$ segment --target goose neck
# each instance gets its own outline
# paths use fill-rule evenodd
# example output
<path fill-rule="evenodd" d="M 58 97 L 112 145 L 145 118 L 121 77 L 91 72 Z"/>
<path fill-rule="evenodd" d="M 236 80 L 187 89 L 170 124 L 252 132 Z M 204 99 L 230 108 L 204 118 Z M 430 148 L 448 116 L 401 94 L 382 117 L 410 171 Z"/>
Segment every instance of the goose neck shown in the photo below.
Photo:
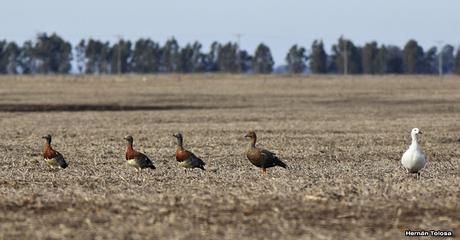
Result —
<path fill-rule="evenodd" d="M 129 150 L 133 150 L 133 144 L 132 143 L 128 143 L 127 146 L 128 151 Z"/>
<path fill-rule="evenodd" d="M 411 134 L 412 139 L 411 146 L 416 147 L 418 146 L 418 142 L 417 135 L 415 134 Z"/>

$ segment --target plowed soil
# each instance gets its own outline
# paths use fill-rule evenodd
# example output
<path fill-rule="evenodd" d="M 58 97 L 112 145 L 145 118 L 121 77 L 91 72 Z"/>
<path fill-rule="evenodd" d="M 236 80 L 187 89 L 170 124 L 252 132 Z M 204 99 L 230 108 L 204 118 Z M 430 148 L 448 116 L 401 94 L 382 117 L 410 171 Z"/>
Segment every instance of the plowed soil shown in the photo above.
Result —
<path fill-rule="evenodd" d="M 62 76 L 0 77 L 0 239 L 402 239 L 406 230 L 453 230 L 458 237 L 460 229 L 460 77 L 384 76 L 312 76 L 304 77 L 282 76 L 180 75 L 132 75 L 128 76 Z M 245 158 L 244 151 L 250 143 L 243 137 L 249 129 L 258 133 L 258 145 L 274 152 L 288 165 L 288 169 L 270 168 L 265 176 Z M 410 131 L 414 126 L 424 131 L 420 143 L 429 161 L 418 180 L 401 168 L 400 157 L 410 144 Z M 206 171 L 180 169 L 174 157 L 175 143 L 172 134 L 182 131 L 186 147 L 206 162 Z M 138 173 L 124 161 L 126 144 L 122 137 L 129 134 L 134 137 L 134 148 L 150 156 L 157 168 Z M 53 137 L 53 145 L 69 162 L 68 169 L 53 171 L 46 166 L 41 155 L 44 142 L 41 136 L 50 133 Z"/>

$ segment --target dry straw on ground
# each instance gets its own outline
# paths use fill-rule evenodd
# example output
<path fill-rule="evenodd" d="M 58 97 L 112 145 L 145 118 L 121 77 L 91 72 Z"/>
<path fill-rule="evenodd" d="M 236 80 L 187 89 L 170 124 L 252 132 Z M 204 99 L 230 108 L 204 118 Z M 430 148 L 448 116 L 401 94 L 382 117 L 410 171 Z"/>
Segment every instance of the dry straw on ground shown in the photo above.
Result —
<path fill-rule="evenodd" d="M 460 77 L 387 76 L 383 77 L 355 76 L 293 77 L 259 76 L 193 75 L 135 76 L 67 76 L 0 77 L 0 152 L 0 239 L 257 239 L 400 239 L 406 229 L 449 229 L 460 235 Z M 257 131 L 260 145 L 276 152 L 289 165 L 288 169 L 269 169 L 267 176 L 262 176 L 243 155 L 248 142 L 242 137 L 249 128 Z M 410 143 L 410 129 L 418 126 L 424 133 L 420 144 L 428 157 L 428 165 L 419 181 L 405 174 L 399 162 L 401 155 Z M 208 171 L 195 170 L 186 172 L 178 168 L 173 156 L 175 148 L 172 133 L 183 131 L 186 146 L 206 161 Z M 155 171 L 144 171 L 139 175 L 123 161 L 125 143 L 122 137 L 128 134 L 135 136 L 135 148 L 149 155 L 157 167 Z M 52 134 L 54 147 L 66 156 L 70 167 L 60 172 L 49 171 L 41 159 L 42 140 L 40 136 L 46 133 Z"/>

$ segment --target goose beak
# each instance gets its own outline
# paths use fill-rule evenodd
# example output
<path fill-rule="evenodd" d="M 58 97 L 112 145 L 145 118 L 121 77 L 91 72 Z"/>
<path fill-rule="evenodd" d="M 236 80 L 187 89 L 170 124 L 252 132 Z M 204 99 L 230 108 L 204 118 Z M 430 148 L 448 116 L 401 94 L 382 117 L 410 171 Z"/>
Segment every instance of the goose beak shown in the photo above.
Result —
<path fill-rule="evenodd" d="M 419 131 L 419 134 L 423 134 L 422 131 Z"/>

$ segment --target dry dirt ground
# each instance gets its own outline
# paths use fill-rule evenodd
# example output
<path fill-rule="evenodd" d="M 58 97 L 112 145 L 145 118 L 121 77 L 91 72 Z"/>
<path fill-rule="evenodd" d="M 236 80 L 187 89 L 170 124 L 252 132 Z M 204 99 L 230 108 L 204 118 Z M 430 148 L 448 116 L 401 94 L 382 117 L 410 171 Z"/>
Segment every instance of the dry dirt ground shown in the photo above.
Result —
<path fill-rule="evenodd" d="M 307 77 L 194 75 L 134 76 L 64 76 L 0 77 L 0 239 L 402 239 L 405 230 L 432 229 L 452 230 L 460 236 L 460 77 L 381 76 L 313 76 Z M 271 168 L 265 177 L 245 159 L 244 152 L 249 143 L 243 137 L 249 128 L 257 131 L 260 145 L 275 152 L 289 165 L 289 169 Z M 406 174 L 400 166 L 400 157 L 410 143 L 410 129 L 417 126 L 424 132 L 420 144 L 429 159 L 420 181 Z M 178 167 L 174 158 L 175 146 L 172 134 L 179 131 L 184 134 L 185 146 L 206 161 L 207 171 L 195 170 L 186 172 Z M 150 156 L 158 169 L 144 171 L 139 175 L 124 162 L 125 142 L 122 138 L 128 134 L 134 135 L 134 147 Z M 69 168 L 54 172 L 46 167 L 40 155 L 44 141 L 40 137 L 47 133 L 53 134 L 53 146 L 68 159 Z"/>

